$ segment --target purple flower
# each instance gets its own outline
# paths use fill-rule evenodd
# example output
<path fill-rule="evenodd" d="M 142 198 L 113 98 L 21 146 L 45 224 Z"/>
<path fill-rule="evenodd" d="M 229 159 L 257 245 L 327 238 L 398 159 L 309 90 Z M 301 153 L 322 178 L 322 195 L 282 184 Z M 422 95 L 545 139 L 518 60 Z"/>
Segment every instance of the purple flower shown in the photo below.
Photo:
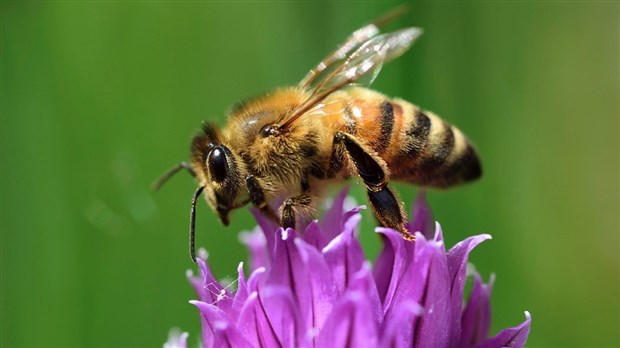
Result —
<path fill-rule="evenodd" d="M 525 312 L 526 320 L 516 327 L 505 329 L 489 339 L 490 318 L 490 294 L 494 278 L 485 284 L 478 274 L 474 274 L 473 286 L 467 302 L 463 302 L 468 255 L 475 246 L 492 237 L 484 234 L 468 238 L 446 251 L 440 225 L 434 224 L 423 194 L 419 196 L 413 208 L 410 231 L 416 234 L 416 242 L 406 242 L 397 231 L 386 228 L 376 228 L 384 246 L 373 267 L 365 258 L 356 234 L 362 206 L 347 211 L 342 207 L 347 194 L 343 190 L 320 222 L 314 221 L 307 226 L 303 234 L 291 229 L 283 230 L 254 211 L 259 227 L 252 232 L 243 234 L 241 239 L 250 251 L 250 274 L 246 279 L 241 262 L 234 292 L 216 280 L 207 265 L 205 251 L 199 259 L 200 277 L 188 276 L 199 298 L 192 302 L 199 310 L 202 323 L 202 343 L 206 347 L 524 347 L 530 328 L 530 314 Z"/>

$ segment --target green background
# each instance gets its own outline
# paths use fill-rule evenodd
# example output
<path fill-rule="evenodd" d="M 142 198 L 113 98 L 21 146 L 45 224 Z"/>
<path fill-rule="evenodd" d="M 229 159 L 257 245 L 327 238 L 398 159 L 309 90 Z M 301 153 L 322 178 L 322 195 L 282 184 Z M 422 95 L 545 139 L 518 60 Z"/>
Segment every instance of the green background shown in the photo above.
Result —
<path fill-rule="evenodd" d="M 187 254 L 188 209 L 195 184 L 187 174 L 177 176 L 155 195 L 147 187 L 162 171 L 188 157 L 188 140 L 204 119 L 225 123 L 225 111 L 233 102 L 278 86 L 293 84 L 355 28 L 396 6 L 392 3 L 359 2 L 288 3 L 214 2 L 33 1 L 2 3 L 1 30 L 2 281 L 1 346 L 160 346 L 172 326 L 190 331 L 193 344 L 199 337 L 198 311 L 186 302 L 194 297 L 184 273 L 192 265 Z M 427 194 L 438 220 L 442 223 L 448 247 L 469 235 L 488 231 L 495 237 L 478 248 L 470 258 L 486 280 L 493 271 L 497 276 L 493 297 L 493 331 L 522 322 L 524 309 L 533 315 L 529 347 L 587 347 L 620 346 L 619 303 L 619 79 L 620 5 L 616 2 L 529 2 L 413 3 L 410 12 L 387 29 L 411 25 L 422 27 L 426 32 L 411 51 L 385 67 L 372 87 L 391 96 L 400 96 L 433 111 L 460 127 L 477 145 L 484 161 L 484 180 L 462 188 Z M 219 278 L 230 277 L 246 254 L 235 233 L 253 228 L 254 223 L 246 209 L 234 213 L 230 228 L 222 227 L 204 203 L 198 206 L 197 243 L 208 248 L 212 265 Z M 374 258 L 380 248 L 373 231 L 374 220 L 366 213 L 361 234 L 368 256 Z M 397 185 L 407 204 L 415 198 L 416 188 Z M 352 191 L 360 203 L 366 202 L 361 187 L 352 182 Z"/>

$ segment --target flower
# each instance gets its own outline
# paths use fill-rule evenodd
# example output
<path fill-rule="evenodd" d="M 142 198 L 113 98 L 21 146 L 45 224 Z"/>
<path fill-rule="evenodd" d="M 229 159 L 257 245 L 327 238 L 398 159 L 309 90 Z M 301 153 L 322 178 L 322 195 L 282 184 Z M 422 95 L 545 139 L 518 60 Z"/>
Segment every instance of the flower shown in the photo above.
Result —
<path fill-rule="evenodd" d="M 302 235 L 292 229 L 282 229 L 253 210 L 259 226 L 253 232 L 242 234 L 241 239 L 250 251 L 250 275 L 246 279 L 241 262 L 238 267 L 237 290 L 233 292 L 215 279 L 206 262 L 206 252 L 202 252 L 198 261 L 200 277 L 188 276 L 199 298 L 190 302 L 200 310 L 203 347 L 503 347 L 524 347 L 530 328 L 530 315 L 525 311 L 525 322 L 488 338 L 490 323 L 490 295 L 494 277 L 486 284 L 475 272 L 473 286 L 467 302 L 463 303 L 469 253 L 480 243 L 492 237 L 485 234 L 469 237 L 446 252 L 440 225 L 433 222 L 424 194 L 420 194 L 413 207 L 410 231 L 416 234 L 416 242 L 405 241 L 399 233 L 389 228 L 376 228 L 384 246 L 373 267 L 365 258 L 356 234 L 362 206 L 347 211 L 342 207 L 346 196 L 346 189 L 337 198 L 322 220 L 309 223 Z"/>

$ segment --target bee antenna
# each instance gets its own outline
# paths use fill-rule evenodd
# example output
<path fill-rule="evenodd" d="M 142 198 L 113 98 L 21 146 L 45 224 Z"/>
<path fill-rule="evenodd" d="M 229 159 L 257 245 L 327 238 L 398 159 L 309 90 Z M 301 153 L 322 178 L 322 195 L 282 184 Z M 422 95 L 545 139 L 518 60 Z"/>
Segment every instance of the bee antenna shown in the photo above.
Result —
<path fill-rule="evenodd" d="M 151 188 L 153 191 L 157 191 L 172 177 L 182 169 L 186 169 L 194 178 L 196 174 L 190 164 L 184 161 L 169 169 L 160 176 L 156 181 L 151 184 Z"/>
<path fill-rule="evenodd" d="M 195 248 L 195 227 L 196 207 L 196 203 L 198 198 L 206 186 L 200 186 L 194 193 L 191 205 L 190 216 L 190 239 L 189 243 L 190 251 L 190 256 L 193 262 L 196 263 Z"/>

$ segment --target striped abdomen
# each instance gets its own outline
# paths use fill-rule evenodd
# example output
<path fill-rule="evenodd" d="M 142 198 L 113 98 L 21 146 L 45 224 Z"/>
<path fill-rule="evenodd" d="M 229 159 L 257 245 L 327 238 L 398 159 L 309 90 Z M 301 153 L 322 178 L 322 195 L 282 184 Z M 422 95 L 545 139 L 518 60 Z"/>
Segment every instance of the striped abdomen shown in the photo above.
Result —
<path fill-rule="evenodd" d="M 476 179 L 481 176 L 481 165 L 475 149 L 462 132 L 437 116 L 401 99 L 390 99 L 379 93 L 365 89 L 355 89 L 349 92 L 351 98 L 344 112 L 344 130 L 353 135 L 376 151 L 386 162 L 390 171 L 390 179 L 412 183 L 420 186 L 437 187 L 448 187 Z"/>

